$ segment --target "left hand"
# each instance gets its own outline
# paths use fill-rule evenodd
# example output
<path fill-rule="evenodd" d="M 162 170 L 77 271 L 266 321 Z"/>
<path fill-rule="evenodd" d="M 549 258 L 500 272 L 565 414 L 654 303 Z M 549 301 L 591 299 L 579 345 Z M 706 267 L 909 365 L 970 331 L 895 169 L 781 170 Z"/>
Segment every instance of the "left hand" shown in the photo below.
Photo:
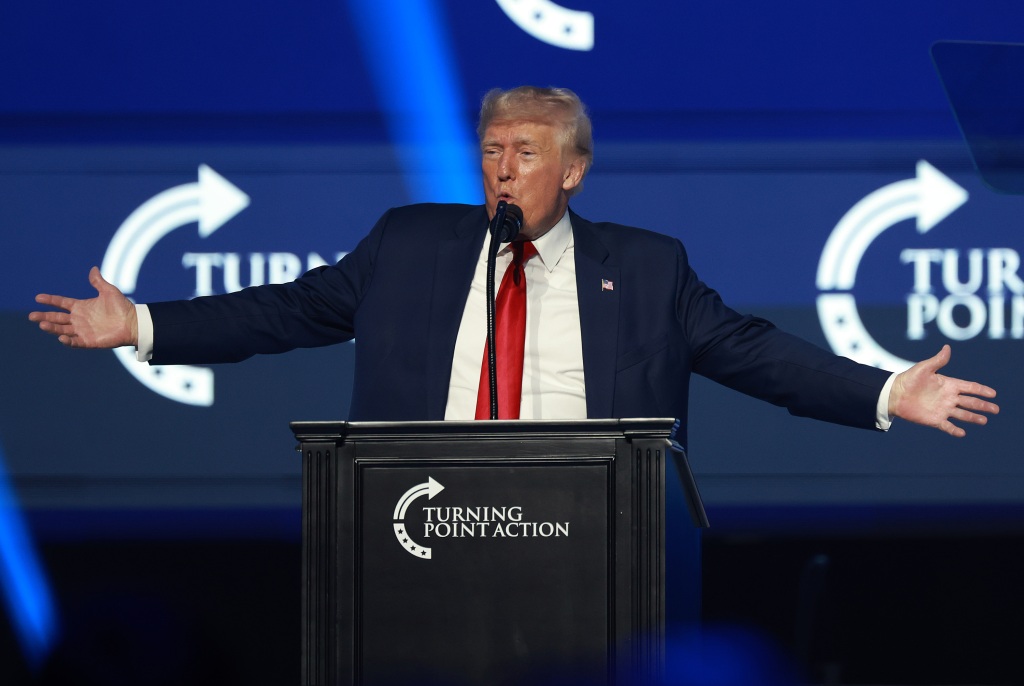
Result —
<path fill-rule="evenodd" d="M 998 414 L 999 406 L 982 398 L 994 398 L 997 392 L 989 386 L 944 376 L 937 372 L 950 361 L 951 349 L 946 344 L 936 356 L 918 363 L 895 377 L 889 400 L 889 414 L 912 422 L 939 429 L 955 437 L 964 437 L 967 431 L 949 421 L 953 419 L 973 424 L 985 425 L 989 417 L 979 413 Z"/>

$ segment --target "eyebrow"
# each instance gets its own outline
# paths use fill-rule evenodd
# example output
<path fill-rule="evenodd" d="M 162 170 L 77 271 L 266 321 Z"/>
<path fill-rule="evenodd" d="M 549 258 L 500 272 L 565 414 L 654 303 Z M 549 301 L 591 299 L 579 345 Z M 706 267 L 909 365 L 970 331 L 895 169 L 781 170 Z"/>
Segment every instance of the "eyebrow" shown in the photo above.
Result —
<path fill-rule="evenodd" d="M 534 139 L 523 136 L 522 137 L 518 137 L 512 141 L 512 145 L 525 145 L 540 146 L 540 142 Z M 499 141 L 493 138 L 484 140 L 480 144 L 481 148 L 492 146 L 502 147 L 504 145 Z"/>

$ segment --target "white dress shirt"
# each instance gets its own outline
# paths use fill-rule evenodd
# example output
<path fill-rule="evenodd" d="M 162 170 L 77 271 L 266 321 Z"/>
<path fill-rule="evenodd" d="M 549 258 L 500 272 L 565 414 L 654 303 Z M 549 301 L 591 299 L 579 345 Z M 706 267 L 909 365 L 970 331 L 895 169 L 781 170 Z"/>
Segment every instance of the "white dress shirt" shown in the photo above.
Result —
<path fill-rule="evenodd" d="M 573 236 L 567 212 L 554 227 L 534 242 L 538 255 L 524 263 L 527 293 L 526 335 L 522 394 L 520 419 L 586 419 L 586 404 L 580 319 L 577 294 Z M 485 241 L 476 265 L 469 295 L 466 301 L 454 353 L 445 418 L 449 420 L 467 420 L 475 417 L 486 334 L 486 276 L 488 240 Z M 512 257 L 508 244 L 504 244 L 498 254 L 495 272 L 495 292 Z"/>

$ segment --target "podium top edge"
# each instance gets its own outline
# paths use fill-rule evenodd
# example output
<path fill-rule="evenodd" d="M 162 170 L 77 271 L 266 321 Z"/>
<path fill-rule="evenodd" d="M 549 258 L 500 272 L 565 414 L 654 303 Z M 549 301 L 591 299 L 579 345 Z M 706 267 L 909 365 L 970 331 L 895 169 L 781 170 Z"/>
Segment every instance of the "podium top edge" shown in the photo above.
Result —
<path fill-rule="evenodd" d="M 386 436 L 391 438 L 420 436 L 453 437 L 460 436 L 521 437 L 543 435 L 578 435 L 601 436 L 646 434 L 668 438 L 676 421 L 672 418 L 627 418 L 622 419 L 554 420 L 502 420 L 374 422 L 322 421 L 295 421 L 290 423 L 290 427 L 298 441 L 321 441 L 333 438 Z"/>

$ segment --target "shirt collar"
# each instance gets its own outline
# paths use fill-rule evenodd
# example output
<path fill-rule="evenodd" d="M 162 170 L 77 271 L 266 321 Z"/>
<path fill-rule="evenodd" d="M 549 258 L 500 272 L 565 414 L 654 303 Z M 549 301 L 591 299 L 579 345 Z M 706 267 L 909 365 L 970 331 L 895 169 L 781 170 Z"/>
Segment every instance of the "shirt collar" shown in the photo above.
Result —
<path fill-rule="evenodd" d="M 572 243 L 572 229 L 568 211 L 567 209 L 560 220 L 548 231 L 533 242 L 546 269 L 550 272 L 554 270 L 562 256 Z M 501 253 L 507 252 L 509 243 L 502 246 Z"/>

